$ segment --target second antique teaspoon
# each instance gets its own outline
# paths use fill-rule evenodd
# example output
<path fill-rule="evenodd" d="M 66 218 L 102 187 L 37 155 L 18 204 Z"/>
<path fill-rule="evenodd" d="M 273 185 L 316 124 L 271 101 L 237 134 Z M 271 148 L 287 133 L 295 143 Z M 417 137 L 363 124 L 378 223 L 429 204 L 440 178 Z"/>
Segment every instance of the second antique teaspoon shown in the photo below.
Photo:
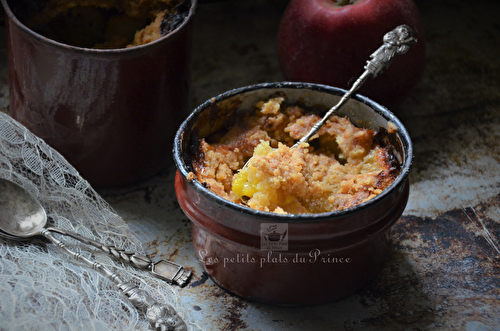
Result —
<path fill-rule="evenodd" d="M 9 180 L 0 178 L 0 236 L 9 239 L 18 240 L 27 239 L 36 236 L 44 236 L 51 240 L 48 236 L 52 232 L 68 236 L 100 249 L 106 253 L 139 269 L 148 269 L 155 276 L 168 282 L 183 286 L 187 283 L 191 275 L 191 271 L 186 269 L 179 265 L 170 261 L 162 260 L 154 262 L 148 257 L 111 246 L 106 245 L 72 232 L 52 227 L 46 227 L 47 223 L 47 215 L 45 210 L 41 204 L 27 191 L 19 185 Z"/>
<path fill-rule="evenodd" d="M 51 228 L 44 228 L 47 221 L 46 212 L 36 199 L 35 199 L 22 187 L 6 179 L 0 179 L 0 227 L 2 231 L 0 235 L 9 238 L 15 237 L 20 238 L 29 238 L 33 236 L 43 236 L 56 245 L 75 259 L 84 263 L 89 267 L 97 271 L 114 283 L 122 294 L 126 296 L 131 303 L 139 310 L 143 312 L 153 328 L 159 331 L 169 330 L 176 331 L 187 331 L 187 326 L 171 305 L 159 303 L 147 292 L 141 289 L 131 281 L 123 281 L 120 276 L 110 270 L 100 263 L 92 261 L 82 255 L 71 250 L 62 242 L 55 238 L 51 232 Z"/>

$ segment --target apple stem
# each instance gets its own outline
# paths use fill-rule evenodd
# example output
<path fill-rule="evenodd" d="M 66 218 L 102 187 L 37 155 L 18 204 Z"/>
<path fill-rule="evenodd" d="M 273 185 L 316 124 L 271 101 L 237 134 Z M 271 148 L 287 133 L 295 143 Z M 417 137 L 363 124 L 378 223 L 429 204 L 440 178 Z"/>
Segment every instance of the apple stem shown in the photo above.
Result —
<path fill-rule="evenodd" d="M 336 0 L 334 1 L 337 6 L 342 7 L 347 5 L 351 5 L 357 2 L 356 0 Z"/>

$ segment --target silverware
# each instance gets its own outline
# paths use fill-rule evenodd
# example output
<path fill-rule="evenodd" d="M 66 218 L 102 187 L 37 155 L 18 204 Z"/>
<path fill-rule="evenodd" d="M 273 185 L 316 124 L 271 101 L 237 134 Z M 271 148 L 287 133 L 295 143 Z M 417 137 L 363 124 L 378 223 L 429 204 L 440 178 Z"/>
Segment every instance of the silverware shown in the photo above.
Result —
<path fill-rule="evenodd" d="M 307 134 L 294 144 L 291 148 L 295 148 L 303 143 L 307 143 L 321 128 L 332 115 L 346 103 L 349 99 L 363 84 L 371 76 L 375 77 L 379 74 L 391 64 L 395 56 L 406 53 L 409 49 L 410 45 L 417 42 L 417 39 L 413 37 L 413 31 L 408 25 L 400 25 L 391 31 L 385 34 L 383 38 L 383 44 L 371 55 L 364 68 L 365 70 L 359 78 L 354 83 L 350 90 L 345 93 L 337 104 L 330 109 L 311 129 Z M 253 157 L 252 157 L 244 164 L 243 168 L 247 167 Z"/>
<path fill-rule="evenodd" d="M 156 277 L 166 281 L 180 286 L 184 286 L 191 276 L 192 272 L 175 263 L 165 260 L 154 262 L 148 257 L 113 246 L 106 245 L 72 232 L 52 227 L 45 228 L 47 221 L 47 216 L 43 206 L 22 187 L 11 181 L 4 179 L 0 179 L 0 206 L 3 208 L 0 211 L 0 236 L 9 239 L 15 240 L 28 239 L 34 236 L 46 236 L 41 232 L 45 230 L 71 237 L 84 243 L 89 244 L 120 260 L 140 269 L 148 269 Z"/>
<path fill-rule="evenodd" d="M 9 239 L 21 240 L 30 238 L 34 236 L 43 236 L 77 260 L 82 261 L 88 266 L 97 271 L 116 284 L 118 288 L 140 311 L 144 312 L 149 322 L 158 330 L 169 330 L 184 331 L 188 328 L 171 305 L 158 303 L 145 291 L 141 290 L 131 282 L 125 282 L 117 275 L 98 262 L 94 262 L 81 255 L 67 248 L 65 244 L 54 237 L 51 232 L 55 232 L 69 236 L 99 248 L 108 253 L 139 268 L 147 268 L 151 266 L 151 271 L 155 276 L 183 284 L 186 280 L 184 275 L 191 274 L 180 266 L 169 261 L 160 261 L 154 264 L 146 257 L 133 253 L 127 253 L 112 246 L 107 246 L 74 233 L 54 228 L 45 228 L 47 220 L 46 212 L 39 202 L 35 199 L 22 187 L 6 179 L 0 179 L 0 236 Z"/>
<path fill-rule="evenodd" d="M 400 25 L 391 31 L 385 34 L 383 38 L 383 45 L 378 48 L 375 52 L 370 55 L 371 60 L 368 60 L 364 68 L 365 70 L 359 78 L 354 83 L 350 90 L 344 94 L 340 101 L 325 114 L 321 120 L 316 123 L 310 131 L 292 147 L 296 147 L 302 143 L 307 142 L 311 139 L 334 113 L 342 106 L 346 103 L 353 93 L 359 89 L 367 79 L 371 76 L 374 78 L 384 70 L 389 67 L 396 55 L 400 55 L 406 53 L 409 49 L 411 44 L 416 43 L 417 39 L 413 37 L 413 31 L 408 25 Z"/>

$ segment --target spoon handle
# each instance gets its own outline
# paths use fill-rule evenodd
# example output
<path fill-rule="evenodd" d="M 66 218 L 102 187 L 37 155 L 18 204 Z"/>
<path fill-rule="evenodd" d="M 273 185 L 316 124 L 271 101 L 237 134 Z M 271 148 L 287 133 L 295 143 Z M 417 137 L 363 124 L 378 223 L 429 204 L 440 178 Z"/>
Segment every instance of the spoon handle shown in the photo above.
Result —
<path fill-rule="evenodd" d="M 370 60 L 368 60 L 364 68 L 365 70 L 359 78 L 355 82 L 349 91 L 344 94 L 340 101 L 325 114 L 321 120 L 316 123 L 308 133 L 297 142 L 294 146 L 295 147 L 302 143 L 307 142 L 314 136 L 325 123 L 340 107 L 346 103 L 353 93 L 359 89 L 367 79 L 371 76 L 375 77 L 379 74 L 391 64 L 395 56 L 406 53 L 409 49 L 410 45 L 417 42 L 417 39 L 413 37 L 413 31 L 408 25 L 400 25 L 391 31 L 385 34 L 383 38 L 383 45 L 378 48 L 374 53 L 370 55 Z"/>
<path fill-rule="evenodd" d="M 125 282 L 117 275 L 99 263 L 93 262 L 80 254 L 74 252 L 67 248 L 65 244 L 54 237 L 49 229 L 43 229 L 40 234 L 44 236 L 78 261 L 82 261 L 88 266 L 97 271 L 116 284 L 121 293 L 125 295 L 136 308 L 143 312 L 150 323 L 154 326 L 155 330 L 164 330 L 187 331 L 187 326 L 171 305 L 159 303 L 150 296 L 148 292 L 140 289 L 136 285 L 131 282 Z"/>
<path fill-rule="evenodd" d="M 94 240 L 85 237 L 73 232 L 51 227 L 50 226 L 47 230 L 71 237 L 84 243 L 89 244 L 122 261 L 128 263 L 137 268 L 142 269 L 148 269 L 155 276 L 170 283 L 174 283 L 182 287 L 185 285 L 191 276 L 192 272 L 173 262 L 165 260 L 161 260 L 157 262 L 153 262 L 149 257 L 132 252 L 128 252 L 123 249 L 112 246 L 105 245 Z"/>

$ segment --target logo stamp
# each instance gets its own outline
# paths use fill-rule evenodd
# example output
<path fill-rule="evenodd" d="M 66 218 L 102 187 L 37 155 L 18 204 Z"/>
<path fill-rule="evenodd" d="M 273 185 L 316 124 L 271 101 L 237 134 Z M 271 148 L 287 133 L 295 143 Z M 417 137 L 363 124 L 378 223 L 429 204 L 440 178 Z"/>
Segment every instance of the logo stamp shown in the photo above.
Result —
<path fill-rule="evenodd" d="M 288 223 L 261 223 L 261 250 L 266 251 L 288 251 Z"/>

